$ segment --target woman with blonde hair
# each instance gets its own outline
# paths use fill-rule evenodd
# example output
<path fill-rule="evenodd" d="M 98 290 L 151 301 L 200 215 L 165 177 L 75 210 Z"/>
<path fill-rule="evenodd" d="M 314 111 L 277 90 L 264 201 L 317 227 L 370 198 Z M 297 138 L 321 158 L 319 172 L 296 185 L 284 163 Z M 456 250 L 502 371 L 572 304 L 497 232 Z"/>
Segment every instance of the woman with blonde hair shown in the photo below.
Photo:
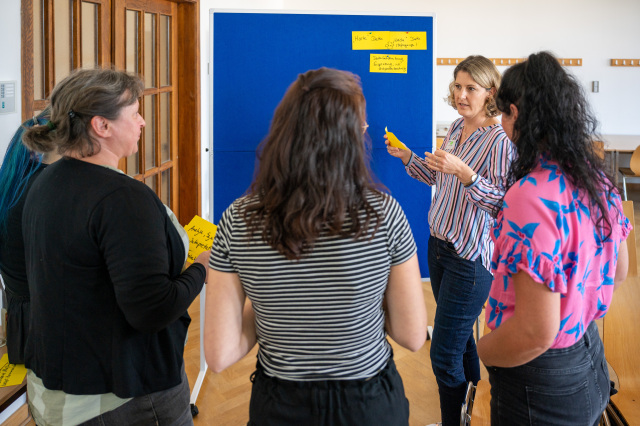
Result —
<path fill-rule="evenodd" d="M 462 116 L 451 125 L 442 146 L 422 159 L 410 151 L 387 146 L 389 154 L 402 160 L 407 172 L 411 177 L 434 187 L 434 195 L 429 214 L 430 233 L 428 261 L 431 284 L 437 305 L 430 353 L 432 366 L 438 384 L 442 421 L 445 426 L 458 425 L 468 382 L 476 383 L 480 378 L 480 369 L 473 332 L 473 326 L 487 298 L 492 279 L 490 264 L 493 244 L 488 233 L 494 222 L 493 209 L 501 203 L 505 188 L 507 171 L 514 155 L 513 147 L 496 117 L 498 113 L 494 98 L 500 84 L 500 75 L 492 61 L 482 56 L 469 56 L 455 67 L 447 101 Z"/>

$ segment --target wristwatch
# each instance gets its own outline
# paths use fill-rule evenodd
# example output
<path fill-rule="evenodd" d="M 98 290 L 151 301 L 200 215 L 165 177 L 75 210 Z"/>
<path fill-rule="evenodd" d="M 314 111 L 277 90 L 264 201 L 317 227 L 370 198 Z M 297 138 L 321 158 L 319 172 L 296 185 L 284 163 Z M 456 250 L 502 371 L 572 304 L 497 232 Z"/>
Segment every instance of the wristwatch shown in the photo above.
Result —
<path fill-rule="evenodd" d="M 478 175 L 479 174 L 475 173 L 471 176 L 471 181 L 467 184 L 463 186 L 468 187 L 475 183 L 478 177 Z"/>

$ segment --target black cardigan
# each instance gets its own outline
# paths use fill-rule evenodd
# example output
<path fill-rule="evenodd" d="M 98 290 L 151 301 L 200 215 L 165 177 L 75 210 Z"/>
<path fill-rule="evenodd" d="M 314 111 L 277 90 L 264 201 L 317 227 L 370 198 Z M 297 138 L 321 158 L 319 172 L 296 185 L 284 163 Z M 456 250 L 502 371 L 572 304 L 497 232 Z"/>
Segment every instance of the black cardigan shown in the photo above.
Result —
<path fill-rule="evenodd" d="M 46 166 L 46 164 L 40 164 L 38 168 L 29 179 L 25 185 L 23 192 L 20 198 L 12 208 L 8 212 L 6 220 L 7 224 L 7 232 L 5 238 L 0 238 L 0 270 L 7 289 L 11 293 L 16 296 L 25 297 L 29 296 L 24 253 L 25 249 L 22 232 L 22 215 L 26 197 L 34 181 Z"/>
<path fill-rule="evenodd" d="M 111 392 L 122 398 L 140 396 L 179 385 L 187 329 L 190 322 L 187 309 L 203 287 L 206 271 L 201 264 L 193 264 L 181 274 L 185 255 L 184 246 L 162 203 L 151 189 L 142 183 L 108 168 L 65 157 L 45 169 L 28 194 L 23 215 L 23 234 L 25 239 L 27 272 L 31 297 L 31 332 L 27 340 L 26 366 L 34 371 L 48 389 L 74 394 L 97 394 Z"/>

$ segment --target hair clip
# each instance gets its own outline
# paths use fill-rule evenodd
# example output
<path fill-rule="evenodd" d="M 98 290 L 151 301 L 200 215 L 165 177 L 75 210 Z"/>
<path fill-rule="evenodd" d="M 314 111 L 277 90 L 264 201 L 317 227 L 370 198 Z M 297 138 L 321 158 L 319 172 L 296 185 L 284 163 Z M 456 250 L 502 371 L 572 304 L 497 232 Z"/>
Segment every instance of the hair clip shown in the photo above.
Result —
<path fill-rule="evenodd" d="M 76 114 L 71 108 L 68 113 L 69 116 L 72 120 L 75 116 L 76 118 Z"/>

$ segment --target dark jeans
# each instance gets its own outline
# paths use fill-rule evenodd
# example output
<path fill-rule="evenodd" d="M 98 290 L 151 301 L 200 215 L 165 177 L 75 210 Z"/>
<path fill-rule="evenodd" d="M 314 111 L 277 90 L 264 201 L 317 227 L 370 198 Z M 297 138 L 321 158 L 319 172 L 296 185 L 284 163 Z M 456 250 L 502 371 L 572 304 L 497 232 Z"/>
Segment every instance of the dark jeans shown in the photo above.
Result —
<path fill-rule="evenodd" d="M 376 376 L 362 380 L 335 380 L 306 382 L 282 380 L 266 375 L 259 364 L 252 377 L 253 384 L 250 403 L 250 418 L 248 426 L 300 426 L 380 425 L 391 426 L 408 425 L 409 411 L 409 403 L 405 395 L 402 379 L 396 369 L 394 361 L 390 359 L 386 367 Z"/>
<path fill-rule="evenodd" d="M 480 378 L 480 366 L 473 334 L 474 325 L 488 296 L 493 277 L 482 264 L 479 257 L 475 262 L 460 257 L 451 243 L 436 238 L 432 236 L 429 240 L 428 261 L 431 284 L 437 305 L 430 353 L 432 368 L 439 388 L 442 422 L 444 426 L 460 425 L 460 410 L 465 398 L 467 382 L 477 383 Z"/>
<path fill-rule="evenodd" d="M 596 323 L 592 322 L 582 338 L 571 347 L 559 349 L 550 349 L 529 363 L 513 368 L 504 368 L 488 367 L 491 390 L 491 422 L 493 426 L 510 425 L 596 425 L 608 403 L 610 394 L 610 381 L 602 342 L 599 336 Z"/>
<path fill-rule="evenodd" d="M 182 382 L 178 385 L 167 390 L 155 392 L 148 395 L 137 397 L 117 408 L 87 421 L 81 426 L 130 425 L 146 426 L 151 425 L 174 425 L 178 426 L 193 425 L 193 419 L 190 406 L 190 392 L 188 380 L 183 365 L 182 374 Z"/>

